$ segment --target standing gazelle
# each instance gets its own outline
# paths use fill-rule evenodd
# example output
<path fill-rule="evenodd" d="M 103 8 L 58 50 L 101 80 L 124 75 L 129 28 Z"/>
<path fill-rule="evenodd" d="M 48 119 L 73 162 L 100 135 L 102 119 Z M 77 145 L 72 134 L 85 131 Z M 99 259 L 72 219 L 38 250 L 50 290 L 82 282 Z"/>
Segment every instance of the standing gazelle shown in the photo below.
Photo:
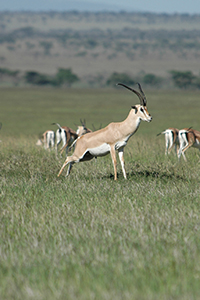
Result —
<path fill-rule="evenodd" d="M 169 128 L 165 130 L 158 134 L 156 135 L 159 136 L 160 134 L 164 134 L 165 136 L 165 147 L 166 145 L 165 151 L 165 155 L 171 154 L 170 153 L 174 145 L 175 151 L 175 152 L 178 156 L 179 144 L 179 136 L 178 138 L 179 130 L 176 128 Z M 177 148 L 178 145 L 178 150 Z"/>
<path fill-rule="evenodd" d="M 48 130 L 43 133 L 41 138 L 39 138 L 36 144 L 38 146 L 44 145 L 45 150 L 46 149 L 49 149 L 54 148 L 55 142 L 55 135 L 54 131 L 50 130 Z"/>
<path fill-rule="evenodd" d="M 56 130 L 56 156 L 58 151 L 58 146 L 61 142 L 61 140 L 63 144 L 61 150 L 61 155 L 66 147 L 66 154 L 67 156 L 69 146 L 73 143 L 73 142 L 78 136 L 74 130 L 70 128 L 65 126 L 61 127 L 60 124 L 56 123 L 52 123 L 52 125 L 56 125 L 60 128 Z"/>
<path fill-rule="evenodd" d="M 78 138 L 76 143 L 75 150 L 72 156 L 68 156 L 60 171 L 58 177 L 60 176 L 63 170 L 68 163 L 69 167 L 67 172 L 67 176 L 69 175 L 73 164 L 78 162 L 90 160 L 94 157 L 103 156 L 107 155 L 110 151 L 114 169 L 114 179 L 117 180 L 117 167 L 116 154 L 115 152 L 117 149 L 123 173 L 124 178 L 126 179 L 126 175 L 124 161 L 123 152 L 126 145 L 129 139 L 137 130 L 140 124 L 141 120 L 149 122 L 153 119 L 148 112 L 146 106 L 146 98 L 143 92 L 140 84 L 138 82 L 140 93 L 137 91 L 119 82 L 118 84 L 132 91 L 138 96 L 140 100 L 140 104 L 132 106 L 128 116 L 124 121 L 115 123 L 113 122 L 104 128 L 101 129 L 94 132 L 88 133 Z"/>
<path fill-rule="evenodd" d="M 192 129 L 191 130 L 191 126 L 190 128 L 185 128 L 179 131 L 179 135 L 180 147 L 178 155 L 178 158 L 180 158 L 182 154 L 185 161 L 187 161 L 187 160 L 184 153 L 185 153 L 186 150 L 191 147 L 198 148 L 200 151 L 200 132 L 196 130 Z"/>

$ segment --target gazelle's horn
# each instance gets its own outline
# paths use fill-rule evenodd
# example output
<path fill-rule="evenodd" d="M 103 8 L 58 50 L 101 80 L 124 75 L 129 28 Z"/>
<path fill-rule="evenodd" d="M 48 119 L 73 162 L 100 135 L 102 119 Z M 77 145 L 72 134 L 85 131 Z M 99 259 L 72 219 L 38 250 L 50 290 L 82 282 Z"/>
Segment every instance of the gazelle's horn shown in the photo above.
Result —
<path fill-rule="evenodd" d="M 146 99 L 139 83 L 138 84 L 140 91 L 142 94 L 142 95 L 137 91 L 122 83 L 118 83 L 117 85 L 120 85 L 128 89 L 133 92 L 138 96 L 140 100 L 140 104 L 143 106 L 146 106 Z"/>
<path fill-rule="evenodd" d="M 144 106 L 146 106 L 146 101 L 147 103 L 146 97 L 143 91 L 140 83 L 137 83 L 141 94 L 142 94 L 144 103 Z"/>

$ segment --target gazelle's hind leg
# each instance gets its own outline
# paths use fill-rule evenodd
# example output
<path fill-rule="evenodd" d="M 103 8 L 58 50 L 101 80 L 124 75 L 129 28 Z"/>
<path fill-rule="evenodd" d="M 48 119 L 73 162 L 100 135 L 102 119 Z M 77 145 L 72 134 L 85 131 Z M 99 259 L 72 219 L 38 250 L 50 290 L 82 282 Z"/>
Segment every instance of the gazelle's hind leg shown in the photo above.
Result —
<path fill-rule="evenodd" d="M 185 133 L 184 133 L 180 135 L 182 136 L 180 137 L 182 137 L 180 142 L 180 146 L 178 154 L 178 157 L 180 160 L 181 154 L 186 162 L 187 160 L 184 153 L 191 145 L 189 144 Z"/>
<path fill-rule="evenodd" d="M 187 161 L 186 157 L 185 156 L 184 152 L 181 153 L 185 161 Z"/>
<path fill-rule="evenodd" d="M 165 155 L 168 155 L 170 153 L 172 145 L 172 142 L 170 133 L 167 131 L 165 134 Z"/>
<path fill-rule="evenodd" d="M 168 135 L 169 142 L 168 153 L 169 155 L 171 151 L 174 144 L 173 138 L 173 134 L 171 131 Z"/>
<path fill-rule="evenodd" d="M 192 147 L 193 143 L 188 143 L 186 146 L 181 149 L 181 154 L 182 154 L 185 161 L 187 161 L 186 157 L 185 156 L 185 152 L 188 148 Z"/>
<path fill-rule="evenodd" d="M 179 149 L 179 145 L 178 145 L 175 143 L 174 143 L 175 155 L 179 156 L 178 155 Z"/>

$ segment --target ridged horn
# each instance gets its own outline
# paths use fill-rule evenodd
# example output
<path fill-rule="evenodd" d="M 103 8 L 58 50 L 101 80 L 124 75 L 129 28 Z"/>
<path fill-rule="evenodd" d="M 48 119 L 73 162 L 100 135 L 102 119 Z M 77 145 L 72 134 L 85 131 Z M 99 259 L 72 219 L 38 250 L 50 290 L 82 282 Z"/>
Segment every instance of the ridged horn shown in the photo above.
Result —
<path fill-rule="evenodd" d="M 146 106 L 146 98 L 143 91 L 142 90 L 141 85 L 138 83 L 137 83 L 139 87 L 139 89 L 141 93 L 141 94 L 137 91 L 132 88 L 131 88 L 128 86 L 122 83 L 117 83 L 117 85 L 120 85 L 128 89 L 133 92 L 138 96 L 140 100 L 140 104 L 143 106 Z"/>

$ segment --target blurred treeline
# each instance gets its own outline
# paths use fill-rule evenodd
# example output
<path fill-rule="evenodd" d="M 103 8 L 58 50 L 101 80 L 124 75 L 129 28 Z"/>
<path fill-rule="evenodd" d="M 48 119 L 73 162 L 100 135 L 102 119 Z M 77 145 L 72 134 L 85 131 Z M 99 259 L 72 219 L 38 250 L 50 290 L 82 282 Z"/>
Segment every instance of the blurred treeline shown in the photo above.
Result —
<path fill-rule="evenodd" d="M 141 74 L 137 76 L 133 77 L 125 73 L 119 73 L 115 72 L 111 74 L 109 78 L 105 79 L 104 87 L 109 86 L 113 87 L 119 82 L 130 85 L 134 84 L 138 82 L 142 83 L 146 86 L 154 88 L 161 88 L 168 85 L 169 87 L 169 80 L 173 86 L 182 89 L 188 89 L 193 88 L 200 89 L 200 76 L 196 76 L 190 71 L 185 71 L 185 72 L 173 70 L 169 72 L 170 77 L 168 78 L 161 77 L 151 73 L 147 74 Z M 67 69 L 59 68 L 56 74 L 52 76 L 47 74 L 43 74 L 38 72 L 32 71 L 28 71 L 23 73 L 17 70 L 13 71 L 5 68 L 0 68 L 0 74 L 1 82 L 9 80 L 12 84 L 16 86 L 22 84 L 27 85 L 50 86 L 58 87 L 65 86 L 70 87 L 76 83 L 80 81 L 78 75 L 74 74 L 71 69 Z"/>
<path fill-rule="evenodd" d="M 112 86 L 119 81 L 129 84 L 139 81 L 150 87 L 162 88 L 166 87 L 193 88 L 200 88 L 200 79 L 198 62 L 200 57 L 200 15 L 178 14 L 128 13 L 124 12 L 118 13 L 80 13 L 75 11 L 62 13 L 54 12 L 39 13 L 27 12 L 0 12 L 0 86 L 24 85 L 81 86 L 99 87 Z"/>

